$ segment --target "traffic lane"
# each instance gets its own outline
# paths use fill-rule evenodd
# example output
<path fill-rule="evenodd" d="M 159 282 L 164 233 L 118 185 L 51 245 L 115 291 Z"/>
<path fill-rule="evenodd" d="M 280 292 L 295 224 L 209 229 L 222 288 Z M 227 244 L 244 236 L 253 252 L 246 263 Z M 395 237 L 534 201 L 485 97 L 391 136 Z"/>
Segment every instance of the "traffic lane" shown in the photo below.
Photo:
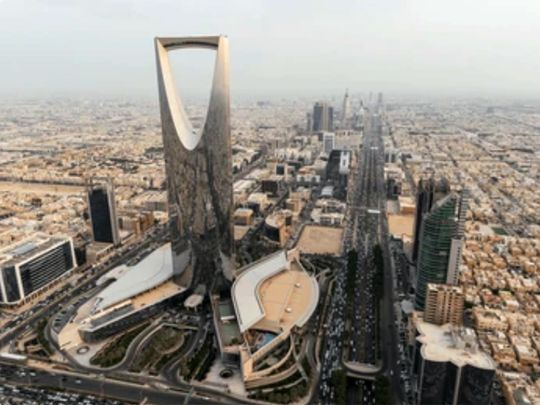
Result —
<path fill-rule="evenodd" d="M 123 402 L 138 403 L 146 398 L 151 403 L 158 405 L 175 405 L 184 401 L 187 394 L 173 391 L 159 390 L 150 387 L 111 381 L 103 379 L 103 380 L 86 377 L 71 377 L 44 372 L 38 373 L 34 376 L 27 375 L 22 377 L 15 374 L 5 379 L 8 382 L 37 386 L 50 387 L 50 388 L 91 394 L 97 397 L 104 397 L 122 400 Z M 215 400 L 206 399 L 192 396 L 189 401 L 190 404 L 205 405 L 218 402 Z"/>

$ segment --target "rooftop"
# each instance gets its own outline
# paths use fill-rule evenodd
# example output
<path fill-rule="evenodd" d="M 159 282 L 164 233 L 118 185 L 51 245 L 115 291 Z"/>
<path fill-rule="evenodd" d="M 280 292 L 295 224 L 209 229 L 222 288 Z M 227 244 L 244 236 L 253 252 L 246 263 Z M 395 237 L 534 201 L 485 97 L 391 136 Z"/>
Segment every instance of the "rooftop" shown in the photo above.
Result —
<path fill-rule="evenodd" d="M 37 233 L 14 244 L 7 246 L 0 250 L 0 265 L 5 267 L 26 261 L 41 251 L 48 249 L 57 244 L 68 240 L 68 237 L 54 237 L 41 233 Z"/>
<path fill-rule="evenodd" d="M 285 251 L 280 251 L 257 261 L 246 267 L 242 273 L 237 277 L 232 287 L 232 292 L 233 300 L 238 318 L 239 327 L 242 332 L 246 331 L 250 327 L 264 317 L 264 310 L 257 291 L 260 284 L 264 280 L 276 274 L 289 268 L 289 263 L 287 259 Z"/>
<path fill-rule="evenodd" d="M 122 265 L 113 269 L 107 274 L 116 279 L 116 281 L 101 291 L 96 297 L 94 308 L 92 312 L 98 312 L 161 284 L 173 276 L 171 244 L 167 243 L 154 251 L 133 266 Z"/>
<path fill-rule="evenodd" d="M 288 330 L 295 326 L 303 326 L 315 309 L 319 295 L 318 285 L 315 279 L 306 273 L 296 260 L 289 261 L 286 251 L 279 251 L 256 262 L 246 267 L 236 279 L 232 288 L 232 295 L 238 323 L 241 333 L 253 327 L 259 329 Z"/>
<path fill-rule="evenodd" d="M 450 324 L 440 326 L 428 323 L 418 319 L 417 324 L 417 328 L 420 335 L 416 338 L 419 342 L 423 343 L 421 351 L 423 357 L 427 360 L 438 362 L 451 362 L 460 367 L 466 365 L 470 365 L 478 368 L 490 370 L 495 368 L 496 364 L 490 356 L 478 348 L 477 339 L 474 330 L 467 328 L 457 328 Z"/>
<path fill-rule="evenodd" d="M 307 254 L 324 254 L 339 255 L 341 251 L 341 244 L 343 236 L 343 228 L 339 227 L 332 227 L 313 225 L 306 225 L 302 230 L 297 246 L 302 253 Z"/>

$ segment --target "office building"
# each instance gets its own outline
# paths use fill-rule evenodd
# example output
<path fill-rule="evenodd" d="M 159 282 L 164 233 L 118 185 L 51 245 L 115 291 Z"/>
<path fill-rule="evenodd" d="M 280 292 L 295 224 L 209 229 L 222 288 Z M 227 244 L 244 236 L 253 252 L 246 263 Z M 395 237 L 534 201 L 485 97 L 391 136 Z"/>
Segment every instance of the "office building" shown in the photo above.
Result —
<path fill-rule="evenodd" d="M 419 246 L 420 242 L 420 230 L 423 216 L 429 212 L 434 204 L 450 192 L 450 186 L 447 180 L 443 178 L 437 181 L 433 178 L 421 179 L 418 184 L 416 202 L 416 209 L 414 229 L 414 237 L 412 255 L 412 260 L 415 264 L 418 259 Z"/>
<path fill-rule="evenodd" d="M 457 286 L 442 284 L 437 284 L 429 283 L 427 286 L 426 300 L 423 319 L 427 322 L 438 325 L 442 325 L 447 323 L 451 323 L 455 325 L 463 325 L 464 297 L 462 288 Z"/>
<path fill-rule="evenodd" d="M 333 150 L 329 155 L 329 156 L 326 168 L 326 180 L 331 182 L 334 187 L 334 191 L 333 193 L 338 199 L 346 199 L 346 194 L 348 182 L 348 177 L 352 156 L 352 152 L 348 150 Z"/>
<path fill-rule="evenodd" d="M 17 305 L 25 302 L 46 290 L 62 277 L 66 275 L 77 266 L 72 239 L 67 237 L 51 237 L 47 235 L 38 233 L 22 241 L 4 248 L 0 252 L 0 303 L 7 305 Z"/>
<path fill-rule="evenodd" d="M 318 102 L 314 104 L 313 110 L 312 121 L 313 125 L 312 129 L 314 132 L 325 131 L 333 131 L 333 107 L 328 105 L 328 103 L 324 102 Z"/>
<path fill-rule="evenodd" d="M 335 147 L 335 133 L 327 132 L 323 132 L 322 138 L 323 142 L 323 151 L 326 155 L 330 155 L 330 154 Z"/>
<path fill-rule="evenodd" d="M 95 178 L 90 180 L 87 184 L 87 196 L 89 215 L 92 227 L 93 238 L 95 242 L 108 243 L 118 245 L 120 241 L 113 184 L 110 179 Z"/>
<path fill-rule="evenodd" d="M 311 113 L 307 113 L 306 116 L 306 128 L 307 132 L 310 132 L 312 130 L 313 126 L 312 115 Z"/>
<path fill-rule="evenodd" d="M 495 376 L 496 363 L 490 356 L 479 348 L 477 338 L 474 329 L 459 327 L 449 324 L 441 326 L 428 323 L 418 318 L 415 323 L 416 331 L 413 353 L 413 386 L 415 384 L 416 404 L 473 405 L 486 405 L 490 403 L 493 383 Z"/>
<path fill-rule="evenodd" d="M 346 90 L 343 101 L 341 114 L 340 125 L 341 128 L 347 128 L 349 123 L 350 105 L 350 101 L 349 97 L 348 90 Z"/>
<path fill-rule="evenodd" d="M 233 231 L 232 155 L 230 133 L 229 64 L 228 39 L 223 36 L 206 37 L 156 38 L 155 45 L 163 142 L 165 155 L 174 274 L 177 281 L 184 286 L 211 285 L 216 281 L 215 274 L 224 274 L 228 279 L 232 278 L 234 238 Z M 187 48 L 202 48 L 215 51 L 216 55 L 211 93 L 206 118 L 201 128 L 194 128 L 177 93 L 168 55 L 169 51 Z"/>
<path fill-rule="evenodd" d="M 451 244 L 446 284 L 457 285 L 458 281 L 460 267 L 462 259 L 462 251 L 464 240 L 464 229 L 467 211 L 469 204 L 469 191 L 465 188 L 461 193 L 459 206 L 458 210 L 456 227 Z"/>
<path fill-rule="evenodd" d="M 263 230 L 263 235 L 269 240 L 278 243 L 282 246 L 284 246 L 292 233 L 293 221 L 293 214 L 290 210 L 284 209 L 273 212 L 265 218 Z"/>
<path fill-rule="evenodd" d="M 271 197 L 275 197 L 280 196 L 281 192 L 285 191 L 285 187 L 283 179 L 284 179 L 284 176 L 278 175 L 270 175 L 269 177 L 262 180 L 261 183 L 261 191 Z"/>
<path fill-rule="evenodd" d="M 458 239 L 460 218 L 464 219 L 466 205 L 463 197 L 455 193 L 451 193 L 434 204 L 429 213 L 423 215 L 420 233 L 420 244 L 417 265 L 416 308 L 423 311 L 425 300 L 427 283 L 450 283 L 457 279 L 459 264 L 459 257 L 454 256 L 461 250 L 452 249 Z"/>

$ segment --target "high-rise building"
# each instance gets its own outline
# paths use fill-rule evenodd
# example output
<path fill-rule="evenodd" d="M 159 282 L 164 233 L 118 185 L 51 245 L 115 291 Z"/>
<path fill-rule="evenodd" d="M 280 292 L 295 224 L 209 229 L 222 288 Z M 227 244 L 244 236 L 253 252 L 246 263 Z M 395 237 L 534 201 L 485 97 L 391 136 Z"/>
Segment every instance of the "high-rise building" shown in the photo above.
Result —
<path fill-rule="evenodd" d="M 307 113 L 306 116 L 306 129 L 308 132 L 312 131 L 313 128 L 312 115 L 311 113 Z"/>
<path fill-rule="evenodd" d="M 313 108 L 313 114 L 312 119 L 313 125 L 312 129 L 314 132 L 325 131 L 333 131 L 333 107 L 328 105 L 328 103 L 324 102 L 316 102 Z"/>
<path fill-rule="evenodd" d="M 323 132 L 323 152 L 327 155 L 329 155 L 335 147 L 335 133 L 329 132 Z"/>
<path fill-rule="evenodd" d="M 98 242 L 109 243 L 117 245 L 120 241 L 113 184 L 110 179 L 94 178 L 87 183 L 87 195 L 89 215 L 91 221 L 93 237 L 94 241 Z"/>
<path fill-rule="evenodd" d="M 450 193 L 442 199 L 436 202 L 428 213 L 423 215 L 420 233 L 420 243 L 417 266 L 416 305 L 417 309 L 423 310 L 425 302 L 427 283 L 450 283 L 457 279 L 457 273 L 459 266 L 459 256 L 454 258 L 455 264 L 450 260 L 452 255 L 452 247 L 459 236 L 459 225 L 460 217 L 464 218 L 466 207 L 464 196 L 460 196 L 456 193 Z"/>
<path fill-rule="evenodd" d="M 461 287 L 451 285 L 428 283 L 427 288 L 426 300 L 424 312 L 424 321 L 439 325 L 450 323 L 457 325 L 463 325 L 464 297 L 463 291 Z"/>
<path fill-rule="evenodd" d="M 481 350 L 474 330 L 447 324 L 440 326 L 419 320 L 416 323 L 416 335 L 413 352 L 413 390 L 416 396 L 415 403 L 420 405 L 435 404 L 454 405 L 465 404 L 485 405 L 489 404 L 495 375 L 496 364 L 490 355 Z"/>
<path fill-rule="evenodd" d="M 156 38 L 155 43 L 160 108 L 168 190 L 170 227 L 171 231 L 174 273 L 179 284 L 190 286 L 202 284 L 212 287 L 217 275 L 222 274 L 232 279 L 233 259 L 233 220 L 232 166 L 230 130 L 229 64 L 228 39 L 223 36 L 206 37 Z M 200 130 L 194 128 L 177 93 L 171 69 L 168 53 L 171 49 L 204 48 L 216 51 L 212 88 L 206 118 Z"/>
<path fill-rule="evenodd" d="M 365 115 L 365 111 L 363 101 L 361 98 L 360 102 L 360 106 L 358 112 L 354 114 L 353 121 L 353 129 L 358 130 L 360 130 L 364 128 Z"/>
<path fill-rule="evenodd" d="M 350 109 L 350 101 L 349 97 L 348 90 L 346 90 L 343 101 L 342 109 L 341 113 L 340 126 L 342 128 L 347 128 L 348 124 Z"/>
<path fill-rule="evenodd" d="M 417 262 L 420 242 L 420 229 L 424 215 L 428 213 L 436 202 L 446 196 L 450 191 L 450 186 L 447 180 L 443 178 L 438 181 L 431 177 L 427 179 L 421 179 L 418 184 L 416 200 L 416 208 L 414 228 L 414 237 L 412 255 L 413 264 Z"/>
<path fill-rule="evenodd" d="M 38 233 L 24 240 L 0 250 L 0 303 L 8 305 L 17 305 L 47 289 L 53 283 L 76 267 L 76 262 L 72 239 L 67 237 L 51 237 L 47 235 Z"/>
<path fill-rule="evenodd" d="M 466 213 L 468 209 L 469 195 L 469 191 L 465 188 L 461 193 L 459 208 L 457 215 L 457 219 L 456 230 L 452 239 L 449 262 L 448 267 L 448 271 L 446 283 L 449 284 L 454 285 L 458 284 L 459 270 L 461 263 L 463 242 L 464 240 L 464 228 L 466 217 Z"/>
<path fill-rule="evenodd" d="M 346 191 L 348 180 L 349 169 L 351 164 L 352 154 L 351 150 L 344 150 L 334 149 L 329 154 L 325 172 L 326 180 L 330 181 L 335 188 L 335 192 L 338 198 L 344 198 L 346 195 Z"/>
<path fill-rule="evenodd" d="M 381 92 L 379 92 L 377 98 L 377 103 L 375 107 L 375 112 L 376 110 L 378 114 L 383 114 L 385 111 L 385 105 L 383 101 L 383 93 Z"/>

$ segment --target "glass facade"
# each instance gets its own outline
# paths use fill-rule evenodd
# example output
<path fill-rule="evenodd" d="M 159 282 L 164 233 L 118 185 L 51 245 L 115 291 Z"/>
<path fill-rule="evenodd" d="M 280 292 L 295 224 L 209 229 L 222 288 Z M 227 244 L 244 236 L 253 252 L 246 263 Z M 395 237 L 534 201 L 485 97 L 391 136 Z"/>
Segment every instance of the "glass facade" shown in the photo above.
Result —
<path fill-rule="evenodd" d="M 174 273 L 181 284 L 191 286 L 202 284 L 211 285 L 218 268 L 230 276 L 232 269 L 233 240 L 232 223 L 233 204 L 232 191 L 232 173 L 228 65 L 228 43 L 226 37 L 201 37 L 197 38 L 156 38 L 156 47 L 160 107 L 168 191 L 170 228 L 172 241 Z M 193 128 L 177 94 L 168 56 L 168 50 L 187 47 L 208 48 L 216 50 L 216 59 L 212 89 L 206 119 L 201 130 Z"/>
<path fill-rule="evenodd" d="M 24 294 L 28 295 L 52 282 L 74 267 L 71 245 L 68 240 L 60 245 L 52 249 L 46 251 L 20 266 L 19 268 Z"/>
<path fill-rule="evenodd" d="M 88 201 L 94 239 L 96 242 L 112 243 L 116 243 L 114 236 L 112 212 L 111 210 L 107 188 L 103 187 L 96 187 L 98 188 L 93 188 L 88 191 Z"/>
<path fill-rule="evenodd" d="M 326 103 L 321 103 L 317 102 L 313 108 L 313 126 L 312 130 L 315 132 L 322 131 L 333 131 L 333 108 Z"/>
<path fill-rule="evenodd" d="M 464 405 L 489 405 L 491 397 L 492 385 L 495 376 L 495 369 L 487 370 L 466 364 L 460 368 L 450 361 L 444 362 L 436 362 L 423 359 L 420 378 L 418 404 L 425 405 L 451 405 L 455 404 Z"/>
<path fill-rule="evenodd" d="M 490 403 L 492 387 L 492 385 L 495 375 L 495 370 L 487 370 L 467 365 L 462 368 L 461 375 L 458 402 L 461 405 L 486 405 Z"/>
<path fill-rule="evenodd" d="M 2 269 L 2 275 L 5 288 L 6 292 L 6 302 L 15 302 L 21 299 L 20 293 L 17 281 L 15 266 L 11 266 Z"/>
<path fill-rule="evenodd" d="M 420 390 L 420 403 L 428 405 L 441 405 L 443 402 L 443 398 L 447 381 L 447 362 L 436 362 L 425 360 L 423 361 Z"/>
<path fill-rule="evenodd" d="M 420 240 L 420 248 L 417 269 L 416 301 L 415 304 L 417 309 L 424 310 L 427 283 L 445 283 L 447 275 L 452 239 L 457 229 L 456 210 L 458 199 L 454 193 L 446 197 L 437 203 L 428 214 L 425 215 L 422 221 Z"/>
<path fill-rule="evenodd" d="M 420 237 L 422 221 L 423 216 L 429 212 L 434 204 L 445 196 L 450 193 L 450 187 L 448 181 L 443 177 L 439 182 L 432 178 L 419 180 L 416 198 L 416 210 L 414 228 L 414 235 L 412 255 L 412 260 L 415 264 L 418 259 L 419 248 L 420 244 Z"/>
<path fill-rule="evenodd" d="M 447 365 L 447 374 L 445 387 L 444 392 L 444 405 L 452 405 L 455 397 L 456 383 L 458 377 L 459 369 L 454 363 L 449 362 Z"/>

